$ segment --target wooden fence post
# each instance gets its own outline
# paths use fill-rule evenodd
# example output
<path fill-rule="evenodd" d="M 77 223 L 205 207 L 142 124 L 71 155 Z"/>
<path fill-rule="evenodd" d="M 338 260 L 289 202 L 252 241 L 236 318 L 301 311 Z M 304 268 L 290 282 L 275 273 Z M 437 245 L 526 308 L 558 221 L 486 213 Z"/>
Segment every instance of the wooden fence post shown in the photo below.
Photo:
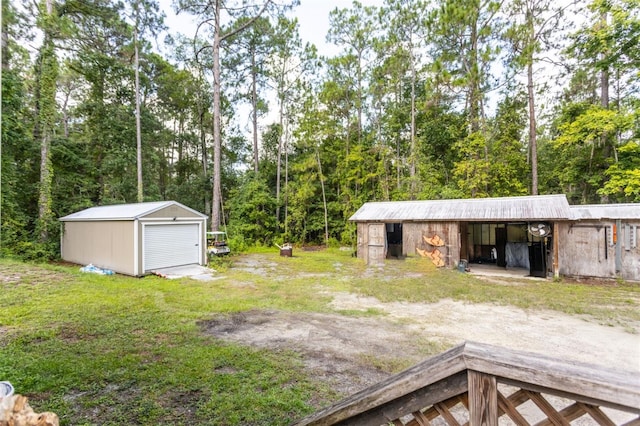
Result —
<path fill-rule="evenodd" d="M 472 370 L 468 370 L 468 390 L 469 412 L 469 426 L 497 426 L 498 420 L 497 380 L 495 376 L 481 373 Z"/>

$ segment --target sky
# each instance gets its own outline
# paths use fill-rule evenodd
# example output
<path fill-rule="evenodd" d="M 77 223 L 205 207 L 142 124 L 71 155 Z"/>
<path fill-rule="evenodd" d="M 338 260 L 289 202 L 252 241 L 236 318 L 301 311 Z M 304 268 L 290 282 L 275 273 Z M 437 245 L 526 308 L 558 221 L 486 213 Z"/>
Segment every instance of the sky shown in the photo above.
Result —
<path fill-rule="evenodd" d="M 303 42 L 309 42 L 316 45 L 319 54 L 326 56 L 333 56 L 336 52 L 338 48 L 326 43 L 325 38 L 329 28 L 329 13 L 336 8 L 350 8 L 352 4 L 352 0 L 300 0 L 300 5 L 294 8 L 289 14 L 290 17 L 297 17 L 299 22 L 299 32 Z M 197 22 L 192 21 L 190 17 L 183 14 L 176 16 L 171 6 L 172 0 L 159 0 L 160 7 L 167 16 L 166 23 L 169 27 L 169 33 L 180 33 L 188 37 L 194 37 Z M 359 0 L 364 6 L 382 6 L 383 0 Z"/>

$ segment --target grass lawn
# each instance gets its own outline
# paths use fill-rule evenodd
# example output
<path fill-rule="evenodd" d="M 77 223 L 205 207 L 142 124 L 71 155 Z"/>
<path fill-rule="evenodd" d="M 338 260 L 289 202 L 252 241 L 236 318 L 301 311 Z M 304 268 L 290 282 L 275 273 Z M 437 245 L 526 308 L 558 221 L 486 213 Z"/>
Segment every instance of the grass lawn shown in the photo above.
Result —
<path fill-rule="evenodd" d="M 256 309 L 273 309 L 298 312 L 330 312 L 328 292 L 344 291 L 377 297 L 382 301 L 434 302 L 444 298 L 474 302 L 493 303 L 587 315 L 604 324 L 623 325 L 628 321 L 640 321 L 640 286 L 613 282 L 600 285 L 559 282 L 526 281 L 515 285 L 495 285 L 455 271 L 437 269 L 421 259 L 398 260 L 381 268 L 368 268 L 347 252 L 336 250 L 307 251 L 295 250 L 293 258 L 281 258 L 275 250 L 257 254 L 268 266 L 258 272 L 232 266 L 242 257 L 217 265 L 219 278 L 208 283 L 188 279 L 168 280 L 153 276 L 138 278 L 82 274 L 77 266 L 35 265 L 0 259 L 0 380 L 10 380 L 17 392 L 28 396 L 35 410 L 57 412 L 63 424 L 167 424 L 270 425 L 287 424 L 341 397 L 306 373 L 299 353 L 261 350 L 219 340 L 203 333 L 197 322 L 218 315 Z M 378 315 L 374 312 L 344 312 L 348 315 Z"/>

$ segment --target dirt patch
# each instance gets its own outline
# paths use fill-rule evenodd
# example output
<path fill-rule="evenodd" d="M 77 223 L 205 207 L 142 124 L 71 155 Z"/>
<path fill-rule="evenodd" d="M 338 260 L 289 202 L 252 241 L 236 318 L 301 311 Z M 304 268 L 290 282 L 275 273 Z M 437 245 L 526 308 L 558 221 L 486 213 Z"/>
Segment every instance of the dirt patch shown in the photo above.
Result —
<path fill-rule="evenodd" d="M 367 297 L 345 292 L 324 292 L 331 301 L 328 306 L 336 313 L 296 313 L 273 310 L 255 310 L 218 317 L 199 323 L 205 332 L 225 340 L 271 350 L 293 350 L 300 354 L 310 375 L 324 381 L 341 394 L 352 394 L 430 356 L 469 340 L 511 349 L 538 353 L 566 360 L 571 360 L 631 371 L 640 371 L 640 322 L 628 322 L 621 326 L 607 326 L 596 323 L 593 318 L 574 316 L 550 310 L 527 310 L 511 306 L 466 303 L 452 300 L 442 300 L 436 303 L 383 302 L 373 297 Z M 241 257 L 233 266 L 259 276 L 267 273 L 279 275 L 278 265 L 259 255 Z M 509 277 L 481 277 L 498 285 L 518 285 L 522 282 Z M 384 268 L 367 268 L 363 276 L 384 274 Z M 344 266 L 337 261 L 334 266 L 339 273 Z M 307 277 L 326 276 L 322 274 L 308 273 Z M 390 282 L 395 278 L 391 275 L 387 275 Z"/>
<path fill-rule="evenodd" d="M 204 331 L 219 338 L 270 350 L 294 350 L 302 355 L 305 366 L 313 377 L 320 379 L 342 394 L 352 394 L 432 355 L 465 341 L 475 341 L 507 348 L 538 353 L 567 360 L 572 360 L 632 371 L 640 371 L 640 336 L 615 327 L 607 327 L 553 311 L 529 312 L 518 308 L 483 304 L 474 304 L 445 300 L 433 304 L 400 302 L 384 303 L 372 297 L 363 297 L 348 293 L 331 293 L 333 300 L 329 306 L 338 311 L 357 313 L 377 312 L 385 315 L 372 317 L 357 317 L 340 314 L 295 313 L 272 310 L 253 310 L 226 316 L 220 316 L 199 323 Z"/>
<path fill-rule="evenodd" d="M 272 310 L 253 310 L 226 316 L 221 316 L 198 323 L 205 332 L 220 338 L 261 348 L 276 350 L 294 350 L 302 355 L 305 366 L 313 376 L 321 379 L 337 391 L 344 394 L 351 394 L 389 376 L 391 372 L 398 371 L 415 363 L 437 351 L 404 325 L 389 322 L 376 318 L 357 318 L 334 314 L 306 313 L 295 313 Z"/>
<path fill-rule="evenodd" d="M 68 277 L 65 274 L 25 264 L 13 264 L 11 265 L 0 265 L 0 286 L 4 285 L 8 286 L 26 284 L 34 285 L 44 283 L 50 282 L 50 280 L 57 280 L 61 281 Z"/>

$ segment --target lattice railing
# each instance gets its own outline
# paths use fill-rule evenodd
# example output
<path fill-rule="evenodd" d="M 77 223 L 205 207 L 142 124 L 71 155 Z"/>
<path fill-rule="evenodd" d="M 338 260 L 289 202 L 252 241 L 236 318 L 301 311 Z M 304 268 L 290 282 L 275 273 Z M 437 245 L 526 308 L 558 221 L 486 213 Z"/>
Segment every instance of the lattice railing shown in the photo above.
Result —
<path fill-rule="evenodd" d="M 599 406 L 570 400 L 523 389 L 519 389 L 507 396 L 498 390 L 498 421 L 499 425 L 536 426 L 570 425 L 573 421 L 583 426 L 591 425 L 612 426 L 617 425 L 640 426 L 640 420 L 632 414 L 618 410 L 608 413 L 604 411 Z M 422 410 L 415 411 L 401 419 L 395 419 L 391 423 L 398 426 L 426 426 L 430 425 L 469 426 L 469 411 L 468 394 L 466 393 L 435 404 Z M 558 408 L 558 404 L 563 404 L 562 408 Z M 530 402 L 534 407 L 526 405 Z"/>
<path fill-rule="evenodd" d="M 545 357 L 471 343 L 467 343 L 431 359 L 302 420 L 297 425 L 376 425 L 419 426 L 599 426 L 640 426 L 640 374 L 607 370 L 592 366 L 571 364 Z"/>

